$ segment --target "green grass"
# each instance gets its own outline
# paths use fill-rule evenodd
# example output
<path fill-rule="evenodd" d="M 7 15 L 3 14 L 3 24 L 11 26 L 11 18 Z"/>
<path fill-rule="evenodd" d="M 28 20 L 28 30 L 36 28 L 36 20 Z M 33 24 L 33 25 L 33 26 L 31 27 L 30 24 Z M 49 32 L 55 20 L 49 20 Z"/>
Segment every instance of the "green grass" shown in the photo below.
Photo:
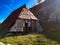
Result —
<path fill-rule="evenodd" d="M 57 41 L 46 38 L 44 34 L 28 34 L 30 35 L 18 36 L 7 37 L 0 39 L 0 42 L 2 42 L 6 44 L 9 43 L 13 45 L 60 45 Z"/>

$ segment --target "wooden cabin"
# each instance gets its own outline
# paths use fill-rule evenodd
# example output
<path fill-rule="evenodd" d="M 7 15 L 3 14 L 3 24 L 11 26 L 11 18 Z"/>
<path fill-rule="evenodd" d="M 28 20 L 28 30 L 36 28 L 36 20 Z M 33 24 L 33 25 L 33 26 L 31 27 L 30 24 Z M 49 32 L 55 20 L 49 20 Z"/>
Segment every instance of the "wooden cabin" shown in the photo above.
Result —
<path fill-rule="evenodd" d="M 17 32 L 28 33 L 35 32 L 36 30 L 36 21 L 38 21 L 38 19 L 33 15 L 34 14 L 30 12 L 27 8 L 23 7 L 18 17 L 15 22 L 15 23 L 12 27 L 9 32 Z M 35 31 L 33 31 L 33 30 L 34 30 Z"/>
<path fill-rule="evenodd" d="M 16 10 L 12 12 L 10 16 L 9 15 L 3 23 L 2 22 L 3 25 L 1 29 L 4 31 L 2 31 L 3 33 L 1 34 L 6 33 L 10 33 L 14 34 L 15 33 L 19 34 L 23 33 L 24 34 L 33 33 L 37 33 L 41 32 L 39 21 L 37 17 L 28 9 L 27 10 L 26 5 L 23 5 L 23 6 Z"/>

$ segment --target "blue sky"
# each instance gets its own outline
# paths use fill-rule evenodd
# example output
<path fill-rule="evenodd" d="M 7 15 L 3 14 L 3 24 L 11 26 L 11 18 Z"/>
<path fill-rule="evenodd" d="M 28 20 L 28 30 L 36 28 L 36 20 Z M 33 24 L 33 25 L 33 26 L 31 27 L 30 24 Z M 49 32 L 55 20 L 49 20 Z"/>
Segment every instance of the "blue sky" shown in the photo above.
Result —
<path fill-rule="evenodd" d="M 37 3 L 37 0 L 0 0 L 0 22 L 3 22 L 9 15 L 12 11 L 20 7 L 25 4 L 26 4 L 27 8 L 31 8 L 33 5 Z"/>

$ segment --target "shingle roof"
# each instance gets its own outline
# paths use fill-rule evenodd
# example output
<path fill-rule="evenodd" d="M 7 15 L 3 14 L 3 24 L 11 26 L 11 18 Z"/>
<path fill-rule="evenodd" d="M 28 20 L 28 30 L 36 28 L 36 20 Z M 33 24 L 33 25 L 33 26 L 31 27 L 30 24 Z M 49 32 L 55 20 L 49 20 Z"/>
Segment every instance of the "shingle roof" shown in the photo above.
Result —
<path fill-rule="evenodd" d="M 24 11 L 22 13 L 22 10 L 19 16 L 20 19 L 25 19 L 34 20 L 38 20 L 34 15 L 32 12 L 29 12 L 31 11 L 25 8 L 23 8 Z"/>

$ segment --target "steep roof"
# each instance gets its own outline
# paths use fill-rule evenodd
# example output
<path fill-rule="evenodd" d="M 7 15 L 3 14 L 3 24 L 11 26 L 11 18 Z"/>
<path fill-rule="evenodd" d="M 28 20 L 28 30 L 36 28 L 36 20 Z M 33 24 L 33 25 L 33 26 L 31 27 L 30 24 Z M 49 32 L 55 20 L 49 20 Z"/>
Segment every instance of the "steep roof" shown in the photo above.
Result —
<path fill-rule="evenodd" d="M 15 21 L 18 17 L 23 7 L 26 8 L 26 5 L 24 5 L 19 8 L 15 10 L 5 19 L 1 25 L 2 25 L 0 28 L 0 35 L 5 34 L 7 31 L 8 33 L 8 31 L 12 26 L 15 22 Z"/>

